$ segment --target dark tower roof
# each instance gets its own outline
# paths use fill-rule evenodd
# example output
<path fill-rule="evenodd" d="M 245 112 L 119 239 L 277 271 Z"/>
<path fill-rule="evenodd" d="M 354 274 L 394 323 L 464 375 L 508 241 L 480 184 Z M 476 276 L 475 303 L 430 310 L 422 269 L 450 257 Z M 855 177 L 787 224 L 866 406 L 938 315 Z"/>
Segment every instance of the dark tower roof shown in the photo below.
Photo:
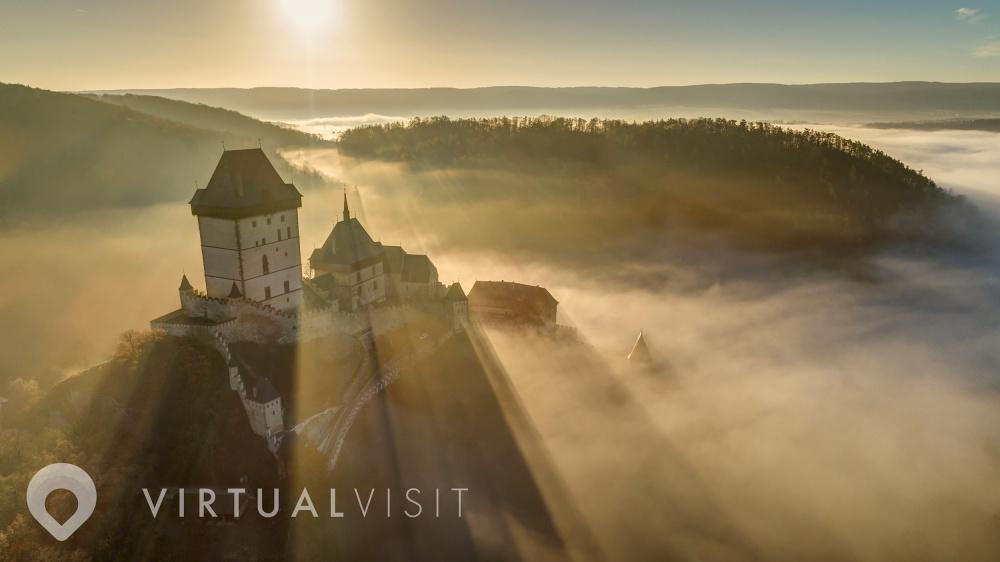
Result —
<path fill-rule="evenodd" d="M 225 151 L 205 189 L 197 189 L 190 202 L 193 214 L 225 218 L 240 218 L 301 207 L 301 195 L 293 185 L 283 181 L 261 148 Z"/>
<path fill-rule="evenodd" d="M 315 267 L 319 264 L 335 264 L 348 265 L 382 253 L 382 246 L 375 242 L 356 218 L 347 218 L 336 224 L 334 228 L 322 246 L 314 251 L 309 261 Z"/>
<path fill-rule="evenodd" d="M 459 282 L 454 282 L 449 288 L 445 296 L 445 299 L 450 302 L 454 302 L 467 301 L 467 298 Z"/>
<path fill-rule="evenodd" d="M 230 292 L 227 298 L 242 298 L 243 296 L 240 290 L 235 281 L 234 281 Z"/>
<path fill-rule="evenodd" d="M 346 193 L 346 189 L 344 193 L 343 214 L 343 221 L 350 221 L 350 213 Z"/>
<path fill-rule="evenodd" d="M 181 283 L 179 287 L 179 291 L 189 291 L 194 290 L 192 286 L 189 282 L 185 274 L 183 274 Z"/>

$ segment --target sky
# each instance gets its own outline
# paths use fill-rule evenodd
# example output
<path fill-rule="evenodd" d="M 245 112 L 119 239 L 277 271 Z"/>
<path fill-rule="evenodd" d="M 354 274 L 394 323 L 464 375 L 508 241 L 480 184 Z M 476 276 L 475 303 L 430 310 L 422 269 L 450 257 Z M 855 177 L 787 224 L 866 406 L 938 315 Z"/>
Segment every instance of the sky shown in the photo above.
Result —
<path fill-rule="evenodd" d="M 292 86 L 322 88 L 523 85 L 552 86 L 586 85 L 643 86 L 744 82 L 796 83 L 919 80 L 959 82 L 1000 80 L 1000 1 L 972 3 L 913 0 L 860 1 L 712 0 L 693 1 L 641 0 L 173 0 L 0 0 L 0 81 L 59 90 L 135 88 Z"/>

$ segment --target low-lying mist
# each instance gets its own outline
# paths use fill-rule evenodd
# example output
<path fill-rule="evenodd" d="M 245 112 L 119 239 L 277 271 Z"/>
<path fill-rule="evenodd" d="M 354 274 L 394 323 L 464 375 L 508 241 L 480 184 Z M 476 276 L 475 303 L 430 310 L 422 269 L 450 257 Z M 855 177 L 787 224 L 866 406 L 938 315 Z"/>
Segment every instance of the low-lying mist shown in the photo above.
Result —
<path fill-rule="evenodd" d="M 885 251 L 846 268 L 803 268 L 784 257 L 740 254 L 717 247 L 704 254 L 669 239 L 650 239 L 647 249 L 616 254 L 603 247 L 538 260 L 538 252 L 518 252 L 519 234 L 538 227 L 558 238 L 561 218 L 558 207 L 518 208 L 516 202 L 475 192 L 479 178 L 460 171 L 413 173 L 394 165 L 348 161 L 331 152 L 299 156 L 356 186 L 363 198 L 362 220 L 384 241 L 431 253 L 444 280 L 460 279 L 467 291 L 475 279 L 505 279 L 546 286 L 560 302 L 560 322 L 576 327 L 584 343 L 574 344 L 492 330 L 489 335 L 562 477 L 608 559 L 691 558 L 717 560 L 886 560 L 991 559 L 1000 555 L 1000 446 L 1000 379 L 994 369 L 1000 358 L 1000 258 L 994 253 L 969 256 Z M 915 135 L 864 130 L 865 140 L 905 159 L 994 215 L 996 163 L 986 157 L 997 140 L 936 133 Z M 659 365 L 653 370 L 636 369 L 623 359 L 641 328 Z M 599 215 L 594 217 L 595 233 L 602 229 Z"/>
<path fill-rule="evenodd" d="M 997 299 L 1000 287 L 992 269 L 972 267 L 941 272 L 936 264 L 886 259 L 879 263 L 887 277 L 875 286 L 833 276 L 797 277 L 790 281 L 721 283 L 699 291 L 580 279 L 567 272 L 523 271 L 552 281 L 565 320 L 573 323 L 593 348 L 494 332 L 490 335 L 569 489 L 611 559 L 645 559 L 666 551 L 680 559 L 879 560 L 993 559 L 999 552 L 1000 472 L 1000 394 Z M 627 363 L 624 357 L 641 328 L 659 367 L 648 371 Z"/>
<path fill-rule="evenodd" d="M 512 198 L 476 191 L 483 179 L 460 172 L 411 172 L 399 166 L 343 160 L 332 150 L 286 154 L 296 164 L 315 168 L 346 184 L 353 208 L 374 238 L 432 256 L 444 283 L 459 279 L 467 292 L 476 279 L 504 279 L 546 286 L 560 302 L 560 322 L 576 327 L 584 343 L 562 343 L 493 331 L 489 334 L 566 485 L 609 560 L 666 558 L 721 560 L 887 560 L 994 559 L 1000 557 L 1000 382 L 995 366 L 1000 362 L 1000 258 L 922 257 L 885 252 L 847 268 L 802 268 L 786 257 L 741 254 L 710 245 L 693 247 L 669 238 L 649 237 L 643 246 L 597 245 L 563 253 L 566 222 L 556 204 L 525 207 Z M 124 211 L 105 211 L 69 223 L 29 225 L 0 234 L 0 257 L 6 265 L 0 300 L 0 382 L 34 377 L 45 383 L 105 359 L 119 333 L 175 308 L 181 272 L 203 288 L 196 222 L 183 202 Z M 1000 135 L 973 133 L 905 133 L 850 129 L 842 134 L 873 143 L 993 212 Z M 342 187 L 306 190 L 300 213 L 303 257 L 324 241 L 340 210 Z M 659 369 L 634 370 L 623 360 L 640 329 L 645 330 Z M 598 207 L 588 223 L 596 238 L 607 229 Z M 530 181 L 513 171 L 502 182 Z"/>

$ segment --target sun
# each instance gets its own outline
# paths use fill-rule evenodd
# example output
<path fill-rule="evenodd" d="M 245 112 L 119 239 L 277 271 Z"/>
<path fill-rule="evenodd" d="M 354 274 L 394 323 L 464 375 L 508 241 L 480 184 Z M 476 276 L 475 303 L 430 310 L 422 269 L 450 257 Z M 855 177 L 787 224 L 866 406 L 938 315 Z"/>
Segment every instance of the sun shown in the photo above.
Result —
<path fill-rule="evenodd" d="M 330 19 L 333 9 L 333 0 L 278 0 L 287 16 L 297 25 L 302 28 L 309 29 L 315 29 L 320 27 Z"/>

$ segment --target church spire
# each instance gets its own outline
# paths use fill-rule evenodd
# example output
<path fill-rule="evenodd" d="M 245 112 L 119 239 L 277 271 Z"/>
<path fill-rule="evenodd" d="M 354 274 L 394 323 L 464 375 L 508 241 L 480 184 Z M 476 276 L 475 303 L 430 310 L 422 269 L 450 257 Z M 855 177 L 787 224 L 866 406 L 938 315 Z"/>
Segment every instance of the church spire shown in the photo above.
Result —
<path fill-rule="evenodd" d="M 344 194 L 343 217 L 343 221 L 350 221 L 350 213 L 347 199 L 346 190 L 345 188 Z"/>

